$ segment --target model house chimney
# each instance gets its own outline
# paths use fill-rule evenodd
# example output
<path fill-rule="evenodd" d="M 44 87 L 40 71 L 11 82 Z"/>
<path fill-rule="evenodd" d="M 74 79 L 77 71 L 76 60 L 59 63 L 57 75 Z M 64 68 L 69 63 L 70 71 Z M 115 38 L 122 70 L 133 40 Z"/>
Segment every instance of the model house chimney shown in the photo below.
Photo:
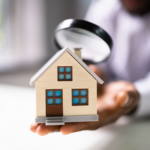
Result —
<path fill-rule="evenodd" d="M 76 47 L 74 48 L 74 52 L 82 61 L 81 52 L 82 47 Z"/>

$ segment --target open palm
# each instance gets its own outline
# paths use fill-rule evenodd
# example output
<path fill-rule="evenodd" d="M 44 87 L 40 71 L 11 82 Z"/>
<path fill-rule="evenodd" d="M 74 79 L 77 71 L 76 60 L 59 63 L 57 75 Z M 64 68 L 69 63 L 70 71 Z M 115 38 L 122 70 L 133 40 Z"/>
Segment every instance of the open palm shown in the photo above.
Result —
<path fill-rule="evenodd" d="M 116 81 L 118 82 L 113 82 L 103 86 L 103 87 L 98 89 L 97 110 L 99 117 L 99 121 L 93 122 L 86 122 L 68 123 L 64 124 L 66 125 L 60 126 L 47 126 L 44 124 L 35 124 L 37 123 L 32 124 L 30 128 L 32 132 L 35 132 L 39 134 L 40 135 L 45 135 L 51 132 L 61 131 L 63 135 L 64 134 L 68 134 L 84 130 L 94 130 L 98 128 L 113 122 L 123 115 L 127 114 L 136 108 L 139 102 L 139 95 L 132 83 L 131 83 L 124 81 Z"/>

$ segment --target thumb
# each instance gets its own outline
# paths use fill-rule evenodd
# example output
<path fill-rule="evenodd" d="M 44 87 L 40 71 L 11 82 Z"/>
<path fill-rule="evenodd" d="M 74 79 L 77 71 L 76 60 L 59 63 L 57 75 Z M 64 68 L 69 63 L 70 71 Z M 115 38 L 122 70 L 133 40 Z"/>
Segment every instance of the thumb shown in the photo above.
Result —
<path fill-rule="evenodd" d="M 115 99 L 117 104 L 119 104 L 117 105 L 121 107 L 126 105 L 129 101 L 129 93 L 126 91 L 120 91 L 117 95 Z"/>

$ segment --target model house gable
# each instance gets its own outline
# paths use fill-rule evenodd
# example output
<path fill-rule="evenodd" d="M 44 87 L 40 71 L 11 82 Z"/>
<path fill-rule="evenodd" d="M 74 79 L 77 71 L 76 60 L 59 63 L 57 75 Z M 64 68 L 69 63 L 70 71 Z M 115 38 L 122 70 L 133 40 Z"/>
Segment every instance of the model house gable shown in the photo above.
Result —
<path fill-rule="evenodd" d="M 58 60 L 57 60 L 41 75 L 36 81 L 36 83 L 43 83 L 47 84 L 45 82 L 53 84 L 64 84 L 65 87 L 65 84 L 74 84 L 74 82 L 75 82 L 79 84 L 89 82 L 95 81 L 97 82 L 82 66 L 67 52 L 64 53 L 64 54 L 60 56 Z"/>
<path fill-rule="evenodd" d="M 57 68 L 57 75 L 56 73 L 53 77 L 53 72 L 49 71 L 52 73 L 50 76 L 50 77 L 52 80 L 57 77 L 58 80 L 61 81 L 69 81 L 73 80 L 74 72 L 73 70 L 76 69 L 74 70 L 78 69 L 78 73 L 76 75 L 77 78 L 79 78 L 79 76 L 86 76 L 84 75 L 89 76 L 86 74 L 88 74 L 93 78 L 99 83 L 101 84 L 104 82 L 92 71 L 91 71 L 89 67 L 75 54 L 68 48 L 64 48 L 64 49 L 56 53 L 41 69 L 32 77 L 30 81 L 30 85 L 32 85 L 36 82 L 34 81 L 40 81 L 42 77 L 49 69 L 54 71 L 56 72 L 56 68 L 55 69 L 54 67 L 54 63 Z M 74 66 L 73 68 L 71 67 Z M 84 70 L 86 71 L 81 71 Z M 85 72 L 87 73 L 83 73 L 84 72 Z M 50 69 L 51 68 L 53 69 Z M 72 72 L 69 72 L 70 71 Z"/>

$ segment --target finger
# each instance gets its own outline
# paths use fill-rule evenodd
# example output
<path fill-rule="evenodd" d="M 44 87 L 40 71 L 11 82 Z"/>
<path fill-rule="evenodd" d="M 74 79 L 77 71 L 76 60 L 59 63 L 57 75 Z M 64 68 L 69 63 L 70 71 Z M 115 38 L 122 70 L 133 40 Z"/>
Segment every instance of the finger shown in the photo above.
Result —
<path fill-rule="evenodd" d="M 128 104 L 129 103 L 129 99 L 130 99 L 129 95 L 127 91 L 120 91 L 117 95 L 115 99 L 117 104 L 121 107 L 122 107 Z"/>
<path fill-rule="evenodd" d="M 119 104 L 121 112 L 123 115 L 129 115 L 133 114 L 136 110 L 138 106 L 140 96 L 139 96 L 138 92 L 134 91 L 122 91 L 120 92 L 119 92 L 117 96 L 117 100 Z"/>
<path fill-rule="evenodd" d="M 140 97 L 139 93 L 135 91 L 128 91 L 128 99 L 127 103 L 124 103 L 126 104 L 122 106 L 125 108 L 129 108 L 128 112 L 126 113 L 131 114 L 135 112 L 137 108 L 139 103 Z"/>
<path fill-rule="evenodd" d="M 36 123 L 32 123 L 30 127 L 30 131 L 34 132 L 35 134 L 38 127 L 40 124 Z"/>
<path fill-rule="evenodd" d="M 49 133 L 55 132 L 59 132 L 60 130 L 60 126 L 47 126 L 44 124 L 40 124 L 37 129 L 36 132 L 41 136 L 43 136 Z"/>
<path fill-rule="evenodd" d="M 121 91 L 117 94 L 116 99 L 116 100 L 119 105 L 119 106 L 123 107 L 127 107 L 133 105 L 137 105 L 138 103 L 139 97 L 138 93 L 136 93 L 132 91 Z"/>
<path fill-rule="evenodd" d="M 66 135 L 71 133 L 80 131 L 88 129 L 88 123 L 86 122 L 79 122 L 81 123 L 78 122 L 76 123 L 70 123 L 66 124 L 63 126 L 61 126 L 60 130 L 63 135 Z"/>

